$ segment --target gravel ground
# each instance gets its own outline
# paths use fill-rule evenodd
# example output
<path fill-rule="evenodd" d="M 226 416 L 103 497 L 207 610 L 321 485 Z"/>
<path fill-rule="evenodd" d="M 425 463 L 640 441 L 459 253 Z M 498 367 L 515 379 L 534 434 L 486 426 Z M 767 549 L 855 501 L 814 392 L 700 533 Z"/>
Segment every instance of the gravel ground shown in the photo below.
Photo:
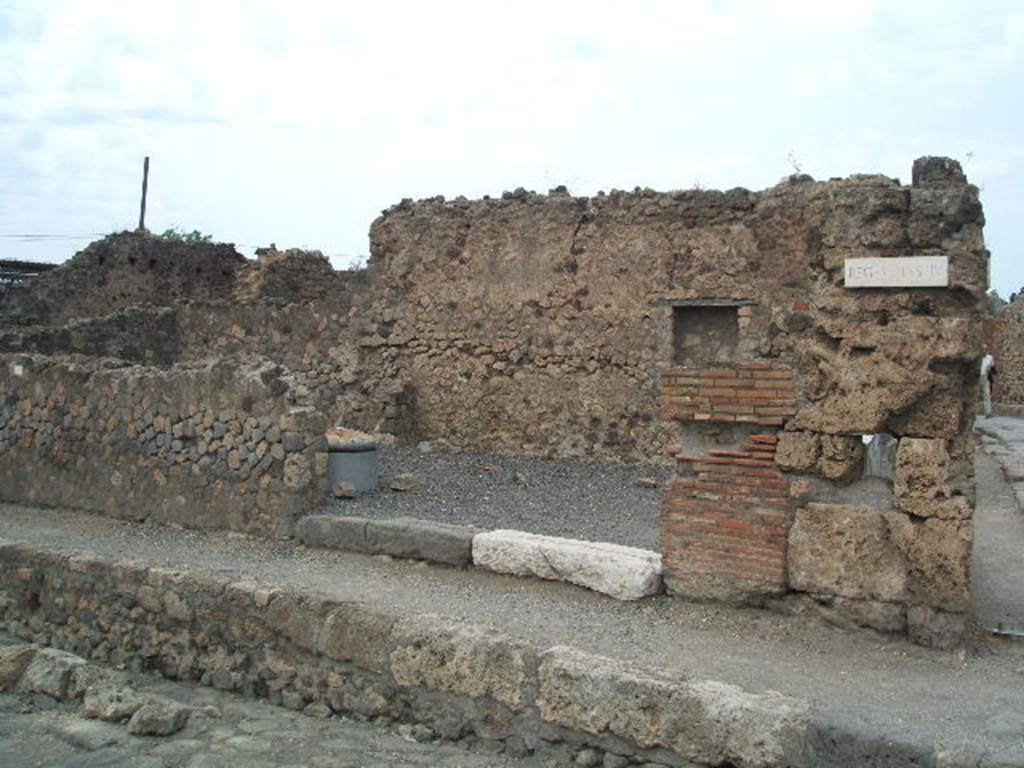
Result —
<path fill-rule="evenodd" d="M 603 541 L 655 550 L 658 546 L 658 518 L 659 488 L 669 476 L 666 469 L 644 465 L 610 465 L 546 459 L 457 453 L 424 452 L 414 447 L 390 446 L 379 450 L 381 486 L 378 491 L 334 502 L 328 510 L 343 515 L 372 518 L 410 517 L 455 524 L 473 525 L 486 530 L 509 529 L 595 541 Z M 412 473 L 417 483 L 412 491 L 392 491 L 389 484 L 395 473 Z"/>

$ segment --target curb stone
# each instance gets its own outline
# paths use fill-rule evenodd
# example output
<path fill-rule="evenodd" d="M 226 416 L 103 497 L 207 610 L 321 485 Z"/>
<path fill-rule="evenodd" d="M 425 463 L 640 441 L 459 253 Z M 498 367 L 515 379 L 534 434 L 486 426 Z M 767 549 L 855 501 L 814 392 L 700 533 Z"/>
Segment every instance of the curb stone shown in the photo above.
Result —
<path fill-rule="evenodd" d="M 660 555 L 650 551 L 613 544 L 544 536 L 511 530 L 497 530 L 477 535 L 473 540 L 473 560 L 475 565 L 497 572 L 522 576 L 535 576 L 543 579 L 564 581 L 623 600 L 634 600 L 661 592 L 663 587 Z"/>
<path fill-rule="evenodd" d="M 634 600 L 663 591 L 661 556 L 656 552 L 604 542 L 595 542 L 535 534 L 512 530 L 481 531 L 474 527 L 435 522 L 414 518 L 375 519 L 323 514 L 301 518 L 296 525 L 296 539 L 306 546 L 336 549 L 364 554 L 416 559 L 459 567 L 472 565 L 499 573 L 562 581 L 595 591 L 620 600 Z"/>

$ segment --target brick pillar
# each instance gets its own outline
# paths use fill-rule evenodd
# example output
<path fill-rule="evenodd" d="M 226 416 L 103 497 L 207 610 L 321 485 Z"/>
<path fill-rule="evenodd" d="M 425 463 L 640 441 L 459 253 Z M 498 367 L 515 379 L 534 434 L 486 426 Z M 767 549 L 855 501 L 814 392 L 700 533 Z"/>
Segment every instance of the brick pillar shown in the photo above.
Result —
<path fill-rule="evenodd" d="M 749 602 L 780 593 L 785 589 L 785 560 L 789 510 L 788 481 L 774 463 L 776 435 L 754 435 L 738 451 L 710 450 L 707 456 L 677 456 L 681 473 L 666 486 L 661 508 L 661 542 L 666 583 L 670 592 L 701 599 Z"/>

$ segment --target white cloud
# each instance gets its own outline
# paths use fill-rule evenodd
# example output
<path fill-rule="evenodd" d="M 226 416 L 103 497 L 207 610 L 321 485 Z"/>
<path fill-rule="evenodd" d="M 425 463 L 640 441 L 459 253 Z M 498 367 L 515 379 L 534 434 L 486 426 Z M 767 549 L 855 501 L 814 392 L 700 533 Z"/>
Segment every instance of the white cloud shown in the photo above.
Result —
<path fill-rule="evenodd" d="M 541 189 L 565 182 L 580 194 L 613 187 L 764 187 L 790 172 L 789 151 L 817 178 L 874 170 L 907 178 L 915 155 L 976 152 L 968 171 L 986 187 L 990 240 L 1010 250 L 1024 247 L 1016 217 L 999 214 L 1014 194 L 1007 180 L 1024 175 L 1020 138 L 1024 15 L 996 2 L 965 7 L 933 3 L 701 2 L 532 2 L 397 4 L 294 2 L 36 2 L 16 0 L 0 7 L 0 158 L 0 231 L 89 232 L 134 224 L 140 157 L 153 156 L 151 219 L 155 228 L 177 224 L 243 243 L 302 244 L 337 254 L 365 253 L 368 224 L 380 209 L 406 196 L 495 194 L 518 185 Z"/>

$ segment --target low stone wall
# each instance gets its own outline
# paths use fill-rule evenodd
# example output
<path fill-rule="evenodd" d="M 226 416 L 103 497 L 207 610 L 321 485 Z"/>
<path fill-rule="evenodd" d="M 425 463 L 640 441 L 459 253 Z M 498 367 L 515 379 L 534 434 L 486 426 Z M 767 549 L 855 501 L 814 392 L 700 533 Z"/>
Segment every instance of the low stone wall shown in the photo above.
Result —
<path fill-rule="evenodd" d="M 775 693 L 754 694 L 724 683 L 680 678 L 624 665 L 562 646 L 538 649 L 464 622 L 454 623 L 430 616 L 394 617 L 357 604 L 336 602 L 324 595 L 295 593 L 256 583 L 236 582 L 90 556 L 46 552 L 0 541 L 0 627 L 20 638 L 55 646 L 96 660 L 265 699 L 293 709 L 327 710 L 345 716 L 385 723 L 399 721 L 425 723 L 440 739 L 485 741 L 497 751 L 543 756 L 557 765 L 582 765 L 731 766 L 738 768 L 808 768 L 826 765 L 860 765 L 880 749 L 850 716 L 838 724 L 818 716 L 805 702 Z M 933 764 L 934 748 L 885 741 L 886 764 Z"/>
<path fill-rule="evenodd" d="M 225 528 L 264 535 L 291 536 L 296 519 L 324 497 L 326 465 L 325 419 L 319 412 L 303 405 L 285 370 L 272 364 L 228 360 L 192 368 L 158 369 L 85 359 L 8 355 L 0 359 L 0 499 L 12 502 L 79 508 L 116 516 L 204 528 Z"/>

